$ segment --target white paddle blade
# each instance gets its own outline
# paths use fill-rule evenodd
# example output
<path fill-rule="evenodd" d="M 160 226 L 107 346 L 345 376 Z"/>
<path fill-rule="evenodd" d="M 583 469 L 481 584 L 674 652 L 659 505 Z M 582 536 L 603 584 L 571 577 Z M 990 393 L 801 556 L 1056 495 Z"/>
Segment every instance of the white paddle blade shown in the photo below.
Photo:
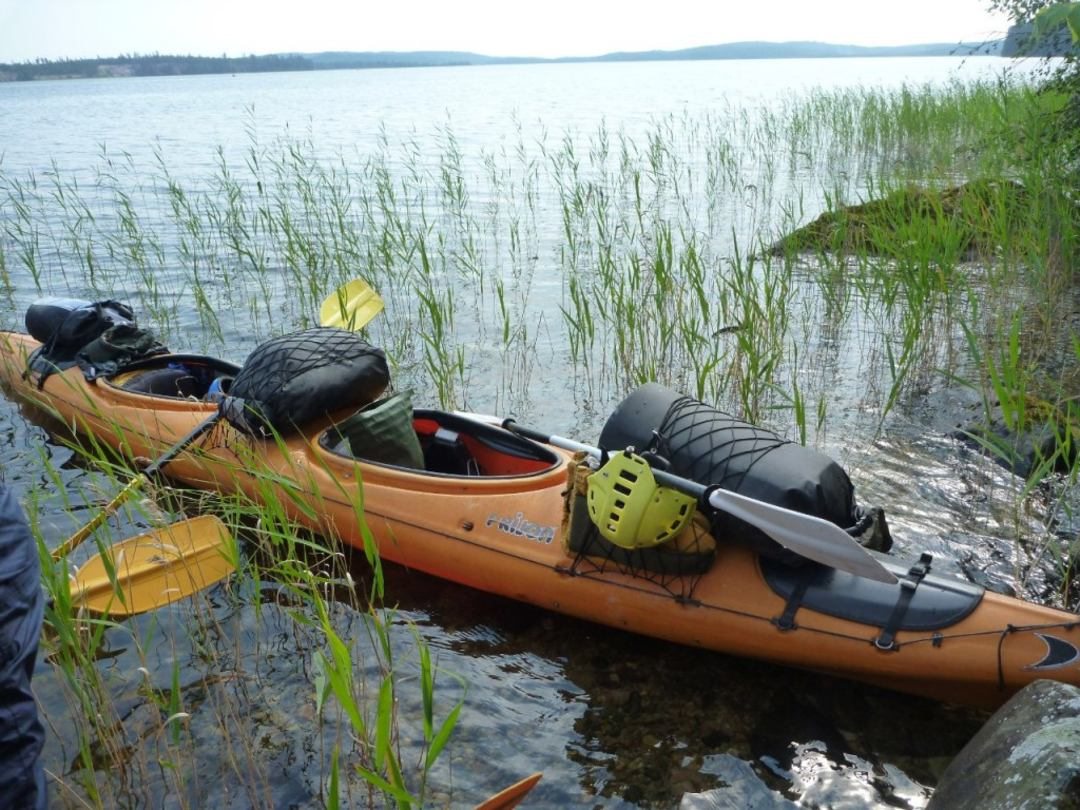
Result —
<path fill-rule="evenodd" d="M 758 528 L 781 545 L 808 559 L 873 580 L 893 585 L 899 580 L 842 529 L 823 519 L 752 499 L 727 490 L 715 489 L 708 496 L 711 506 Z"/>

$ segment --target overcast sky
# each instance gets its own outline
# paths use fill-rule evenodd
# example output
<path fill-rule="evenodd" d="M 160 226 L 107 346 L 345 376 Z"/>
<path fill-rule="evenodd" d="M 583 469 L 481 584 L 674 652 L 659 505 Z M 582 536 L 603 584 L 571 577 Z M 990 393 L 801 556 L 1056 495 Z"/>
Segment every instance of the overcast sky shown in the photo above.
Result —
<path fill-rule="evenodd" d="M 464 50 L 491 55 L 541 56 L 594 55 L 620 50 L 674 49 L 747 40 L 818 40 L 837 44 L 884 45 L 987 40 L 1003 36 L 1008 24 L 1004 18 L 988 13 L 986 0 L 625 0 L 543 0 L 529 3 L 511 0 L 0 0 L 0 62 L 118 55 L 122 53 L 159 53 L 233 56 L 291 51 L 353 50 L 360 51 Z"/>

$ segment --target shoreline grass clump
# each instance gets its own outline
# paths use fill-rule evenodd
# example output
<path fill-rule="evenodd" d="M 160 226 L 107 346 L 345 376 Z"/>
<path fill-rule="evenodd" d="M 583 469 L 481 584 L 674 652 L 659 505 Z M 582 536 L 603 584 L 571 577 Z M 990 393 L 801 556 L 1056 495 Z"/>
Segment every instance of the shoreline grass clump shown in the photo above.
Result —
<path fill-rule="evenodd" d="M 775 254 L 827 251 L 837 253 L 895 256 L 904 254 L 906 246 L 916 243 L 939 264 L 990 260 L 1014 240 L 1023 221 L 1020 210 L 1033 204 L 1023 185 L 1015 181 L 982 178 L 940 190 L 911 187 L 888 192 L 870 201 L 827 211 L 810 223 L 783 237 L 769 249 Z"/>

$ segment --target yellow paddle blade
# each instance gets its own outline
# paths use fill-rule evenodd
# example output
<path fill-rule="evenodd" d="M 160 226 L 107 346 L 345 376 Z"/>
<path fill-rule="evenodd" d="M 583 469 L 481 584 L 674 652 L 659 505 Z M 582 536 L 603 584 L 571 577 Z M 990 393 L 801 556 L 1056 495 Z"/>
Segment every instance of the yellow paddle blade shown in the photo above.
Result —
<path fill-rule="evenodd" d="M 186 597 L 223 579 L 235 570 L 235 547 L 232 536 L 223 522 L 215 516 L 208 515 L 182 521 L 152 532 L 127 539 L 88 560 L 74 576 L 71 588 L 73 603 L 97 615 L 128 616 L 148 611 Z"/>
<path fill-rule="evenodd" d="M 476 806 L 475 810 L 509 810 L 516 807 L 542 777 L 542 772 L 537 772 L 508 787 Z"/>
<path fill-rule="evenodd" d="M 354 279 L 330 294 L 320 307 L 320 325 L 325 326 L 342 328 L 354 331 L 361 329 L 382 311 L 384 304 L 383 300 L 367 283 L 360 279 Z"/>

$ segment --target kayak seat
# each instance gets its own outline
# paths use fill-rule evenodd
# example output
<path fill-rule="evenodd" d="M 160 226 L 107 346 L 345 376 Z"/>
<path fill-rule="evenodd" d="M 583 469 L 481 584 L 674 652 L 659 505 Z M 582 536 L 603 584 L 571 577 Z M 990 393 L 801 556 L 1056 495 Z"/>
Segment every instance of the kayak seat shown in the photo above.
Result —
<path fill-rule="evenodd" d="M 761 569 L 765 580 L 775 593 L 788 601 L 788 616 L 798 608 L 806 608 L 838 618 L 884 628 L 899 618 L 894 630 L 928 631 L 947 627 L 963 619 L 976 609 L 985 591 L 982 587 L 956 579 L 929 574 L 922 578 L 900 617 L 894 615 L 904 587 L 905 569 L 892 564 L 884 563 L 902 582 L 890 584 L 875 581 L 817 564 L 793 567 L 761 555 Z"/>
<path fill-rule="evenodd" d="M 414 425 L 425 454 L 425 470 L 436 474 L 460 476 L 478 475 L 487 476 L 511 476 L 531 474 L 549 469 L 559 462 L 559 457 L 549 449 L 496 426 L 481 423 L 471 419 L 442 411 L 419 409 L 414 411 Z"/>
<path fill-rule="evenodd" d="M 460 433 L 440 426 L 433 433 L 425 435 L 421 445 L 423 449 L 424 469 L 430 472 L 449 475 L 472 476 L 479 476 L 483 474 L 478 461 L 470 452 Z"/>

